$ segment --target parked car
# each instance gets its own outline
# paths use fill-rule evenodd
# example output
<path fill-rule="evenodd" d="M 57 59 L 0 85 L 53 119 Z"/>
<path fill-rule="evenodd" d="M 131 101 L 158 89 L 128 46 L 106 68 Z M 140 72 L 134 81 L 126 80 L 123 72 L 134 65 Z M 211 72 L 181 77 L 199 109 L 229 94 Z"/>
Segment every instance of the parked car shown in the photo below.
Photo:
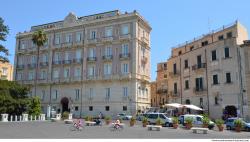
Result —
<path fill-rule="evenodd" d="M 124 113 L 120 113 L 116 116 L 119 118 L 123 120 L 129 120 L 133 117 L 130 115 L 128 115 Z"/>
<path fill-rule="evenodd" d="M 172 127 L 173 126 L 172 119 L 168 117 L 163 113 L 159 113 L 157 112 L 155 113 L 149 113 L 145 114 L 148 119 L 149 124 L 156 124 L 157 117 L 158 118 L 159 118 L 163 121 L 164 125 L 164 126 L 168 127 Z"/>
<path fill-rule="evenodd" d="M 250 133 L 250 123 L 245 122 L 242 118 L 232 117 L 234 118 L 228 118 L 225 122 L 227 130 L 231 130 L 235 129 L 234 121 L 237 119 L 241 119 L 243 123 L 243 125 L 242 130 L 249 131 Z"/>
<path fill-rule="evenodd" d="M 203 125 L 202 118 L 203 120 L 203 116 L 199 115 L 185 114 L 187 115 L 180 115 L 178 119 L 179 119 L 179 124 L 185 125 L 185 120 L 187 117 L 191 117 L 193 120 L 193 125 L 195 126 L 199 126 Z M 211 129 L 213 129 L 215 125 L 215 123 L 214 122 L 210 120 L 209 125 L 208 123 L 208 128 Z"/>

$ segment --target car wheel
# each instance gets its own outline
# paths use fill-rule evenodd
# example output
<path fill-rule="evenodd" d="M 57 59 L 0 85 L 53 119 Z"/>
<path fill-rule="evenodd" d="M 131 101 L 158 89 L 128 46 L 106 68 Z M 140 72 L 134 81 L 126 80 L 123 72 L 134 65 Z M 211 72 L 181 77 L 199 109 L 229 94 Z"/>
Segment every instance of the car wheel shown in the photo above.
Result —
<path fill-rule="evenodd" d="M 227 130 L 231 130 L 231 127 L 230 126 L 226 126 Z"/>
<path fill-rule="evenodd" d="M 170 125 L 167 121 L 165 124 L 165 127 L 170 127 Z"/>

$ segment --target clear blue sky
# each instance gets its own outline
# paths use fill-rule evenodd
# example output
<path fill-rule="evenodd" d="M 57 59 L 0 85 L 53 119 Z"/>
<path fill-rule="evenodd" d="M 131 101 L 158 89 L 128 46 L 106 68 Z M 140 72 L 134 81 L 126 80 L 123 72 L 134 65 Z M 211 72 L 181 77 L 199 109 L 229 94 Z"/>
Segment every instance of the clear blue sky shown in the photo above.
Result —
<path fill-rule="evenodd" d="M 11 0 L 1 1 L 0 17 L 4 18 L 5 22 L 10 28 L 10 34 L 9 34 L 6 42 L 0 43 L 7 47 L 12 55 L 9 58 L 12 64 L 14 61 L 15 37 L 16 33 L 25 31 L 30 29 L 31 26 L 62 20 L 63 20 L 70 11 L 74 12 L 78 16 L 83 16 L 117 9 L 121 11 L 121 12 L 137 10 L 150 24 L 152 28 L 151 37 L 151 79 L 155 81 L 156 75 L 156 67 L 157 63 L 167 60 L 171 53 L 171 47 L 184 42 L 198 36 L 206 33 L 211 29 L 215 29 L 227 24 L 231 23 L 237 19 L 250 31 L 250 13 L 249 8 L 250 4 L 249 0 L 204 0 L 173 0 L 175 1 L 162 0 L 86 0 Z"/>

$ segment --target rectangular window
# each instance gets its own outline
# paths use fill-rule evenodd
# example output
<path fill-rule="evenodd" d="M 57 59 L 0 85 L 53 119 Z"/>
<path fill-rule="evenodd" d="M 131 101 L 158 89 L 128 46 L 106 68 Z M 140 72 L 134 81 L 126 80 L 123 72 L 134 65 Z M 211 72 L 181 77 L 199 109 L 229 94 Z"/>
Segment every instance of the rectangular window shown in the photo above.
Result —
<path fill-rule="evenodd" d="M 110 110 L 110 107 L 109 106 L 105 106 L 105 110 L 108 111 Z"/>
<path fill-rule="evenodd" d="M 177 83 L 174 83 L 174 94 L 177 94 Z"/>
<path fill-rule="evenodd" d="M 80 90 L 79 89 L 75 89 L 75 100 L 79 100 L 79 99 L 80 95 L 79 97 L 80 93 Z"/>
<path fill-rule="evenodd" d="M 122 54 L 125 55 L 129 53 L 129 51 L 128 44 L 122 44 Z"/>
<path fill-rule="evenodd" d="M 105 32 L 105 37 L 111 37 L 112 36 L 113 28 L 111 27 L 106 27 Z"/>
<path fill-rule="evenodd" d="M 232 32 L 228 32 L 227 34 L 227 38 L 232 38 Z"/>
<path fill-rule="evenodd" d="M 55 37 L 55 43 L 56 45 L 60 44 L 60 34 L 56 34 Z"/>
<path fill-rule="evenodd" d="M 173 64 L 173 73 L 176 74 L 177 74 L 177 68 L 176 64 L 177 63 Z"/>
<path fill-rule="evenodd" d="M 197 58 L 197 67 L 200 68 L 201 68 L 202 64 L 201 57 L 201 55 L 198 55 Z"/>
<path fill-rule="evenodd" d="M 75 77 L 80 77 L 81 75 L 81 71 L 80 67 L 76 67 L 75 70 Z"/>
<path fill-rule="evenodd" d="M 53 93 L 52 98 L 54 101 L 57 100 L 58 96 L 58 90 L 54 90 Z"/>
<path fill-rule="evenodd" d="M 111 73 L 111 68 L 112 68 L 111 64 L 109 64 L 105 63 L 104 66 L 104 75 L 110 75 Z"/>
<path fill-rule="evenodd" d="M 128 88 L 127 87 L 123 87 L 123 97 L 127 97 L 128 95 Z"/>
<path fill-rule="evenodd" d="M 90 76 L 94 76 L 95 74 L 95 66 L 89 66 L 88 71 L 88 75 Z"/>
<path fill-rule="evenodd" d="M 200 91 L 203 90 L 203 78 L 201 76 L 200 78 L 196 78 L 196 91 Z"/>
<path fill-rule="evenodd" d="M 202 41 L 202 46 L 204 46 L 208 45 L 208 41 L 204 41 L 203 43 Z"/>
<path fill-rule="evenodd" d="M 45 98 L 45 90 L 42 90 L 41 98 L 39 98 L 43 101 Z"/>
<path fill-rule="evenodd" d="M 106 88 L 105 90 L 106 94 L 106 99 L 110 99 L 110 88 Z"/>
<path fill-rule="evenodd" d="M 127 74 L 128 72 L 128 63 L 122 63 L 122 74 Z"/>
<path fill-rule="evenodd" d="M 203 104 L 203 98 L 200 98 L 200 105 L 202 108 Z"/>
<path fill-rule="evenodd" d="M 33 71 L 29 71 L 28 78 L 29 80 L 33 80 L 34 78 L 34 72 Z"/>
<path fill-rule="evenodd" d="M 36 63 L 36 56 L 31 56 L 31 63 L 34 64 Z"/>
<path fill-rule="evenodd" d="M 65 59 L 66 61 L 69 60 L 69 52 L 65 52 Z"/>
<path fill-rule="evenodd" d="M 219 83 L 218 80 L 218 75 L 213 75 L 213 84 L 216 85 Z"/>
<path fill-rule="evenodd" d="M 225 58 L 229 58 L 230 57 L 229 54 L 229 49 L 230 48 L 226 47 L 224 49 L 225 54 Z"/>
<path fill-rule="evenodd" d="M 89 106 L 89 111 L 93 111 L 93 106 Z"/>
<path fill-rule="evenodd" d="M 69 68 L 65 68 L 64 71 L 64 78 L 68 78 L 70 74 L 70 69 Z"/>
<path fill-rule="evenodd" d="M 75 106 L 75 111 L 78 111 L 79 110 L 78 106 Z"/>
<path fill-rule="evenodd" d="M 56 53 L 55 54 L 54 60 L 56 61 L 59 61 L 60 56 L 58 52 Z"/>
<path fill-rule="evenodd" d="M 3 67 L 2 70 L 2 75 L 5 75 L 6 76 L 8 72 L 8 68 Z"/>
<path fill-rule="evenodd" d="M 40 74 L 40 79 L 46 79 L 47 75 L 46 76 L 46 71 L 44 70 L 42 70 Z"/>
<path fill-rule="evenodd" d="M 58 70 L 54 70 L 53 73 L 53 78 L 55 79 L 59 78 L 59 75 Z"/>
<path fill-rule="evenodd" d="M 42 62 L 43 61 L 44 62 L 48 62 L 48 54 L 43 54 Z"/>
<path fill-rule="evenodd" d="M 72 41 L 72 34 L 66 34 L 66 37 L 65 42 L 67 43 L 71 43 Z"/>
<path fill-rule="evenodd" d="M 231 73 L 226 73 L 226 83 L 231 83 L 232 82 L 231 77 Z"/>
<path fill-rule="evenodd" d="M 89 98 L 92 99 L 93 97 L 93 88 L 90 88 L 89 91 Z"/>
<path fill-rule="evenodd" d="M 187 80 L 185 80 L 185 89 L 189 89 L 189 81 Z"/>
<path fill-rule="evenodd" d="M 123 106 L 123 111 L 127 111 L 127 106 Z"/>
<path fill-rule="evenodd" d="M 213 50 L 212 53 L 212 61 L 213 61 L 217 60 L 216 54 L 216 50 Z"/>
<path fill-rule="evenodd" d="M 95 57 L 94 53 L 95 54 L 94 52 L 94 48 L 89 48 L 89 56 L 87 57 Z"/>
<path fill-rule="evenodd" d="M 82 36 L 81 32 L 77 32 L 76 35 L 76 42 L 80 42 L 81 40 L 81 34 Z"/>
<path fill-rule="evenodd" d="M 129 34 L 129 26 L 127 25 L 122 25 L 122 35 L 126 35 Z"/>
<path fill-rule="evenodd" d="M 219 37 L 218 35 L 218 40 L 223 40 L 224 38 L 223 34 L 222 36 L 221 34 Z"/>
<path fill-rule="evenodd" d="M 112 54 L 112 48 L 108 46 L 108 47 L 105 48 L 105 56 L 111 56 Z"/>
<path fill-rule="evenodd" d="M 184 62 L 184 68 L 187 69 L 188 67 L 188 62 L 187 58 Z"/>
<path fill-rule="evenodd" d="M 76 59 L 81 59 L 81 54 L 82 50 L 81 49 L 77 49 L 79 50 L 76 50 Z"/>
<path fill-rule="evenodd" d="M 96 31 L 91 31 L 91 39 L 96 39 Z"/>

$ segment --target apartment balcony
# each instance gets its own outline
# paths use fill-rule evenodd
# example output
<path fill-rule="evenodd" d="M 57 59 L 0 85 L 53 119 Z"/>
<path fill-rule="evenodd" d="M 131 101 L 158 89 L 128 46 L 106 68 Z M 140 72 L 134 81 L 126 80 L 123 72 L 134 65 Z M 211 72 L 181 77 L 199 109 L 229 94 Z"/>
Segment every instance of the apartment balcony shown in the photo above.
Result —
<path fill-rule="evenodd" d="M 202 64 L 197 64 L 192 66 L 192 70 L 197 71 L 204 71 L 206 67 L 206 63 L 200 63 Z"/>
<path fill-rule="evenodd" d="M 64 65 L 68 65 L 71 64 L 71 60 L 63 60 L 62 62 Z"/>
<path fill-rule="evenodd" d="M 172 78 L 176 78 L 180 76 L 180 72 L 178 71 L 174 72 L 169 72 L 169 76 Z"/>
<path fill-rule="evenodd" d="M 124 34 L 126 35 L 121 35 L 119 36 L 119 40 L 123 41 L 130 40 L 131 39 L 131 35 L 129 34 Z"/>
<path fill-rule="evenodd" d="M 96 80 L 98 78 L 94 75 L 88 75 L 87 78 L 87 80 Z"/>
<path fill-rule="evenodd" d="M 113 57 L 113 55 L 104 55 L 102 59 L 105 61 L 112 61 Z"/>
<path fill-rule="evenodd" d="M 60 78 L 53 78 L 51 82 L 54 83 L 59 83 L 60 82 Z"/>
<path fill-rule="evenodd" d="M 97 39 L 95 38 L 93 39 L 89 39 L 87 40 L 87 44 L 90 44 L 88 45 L 92 44 L 96 44 L 97 43 Z"/>
<path fill-rule="evenodd" d="M 26 84 L 30 84 L 31 85 L 32 83 L 32 86 L 35 82 L 35 80 L 33 79 L 27 79 L 29 80 L 24 80 L 24 82 L 22 83 Z"/>
<path fill-rule="evenodd" d="M 112 42 L 113 40 L 113 36 L 106 36 L 108 37 L 103 37 L 102 40 L 102 42 Z"/>
<path fill-rule="evenodd" d="M 170 91 L 170 96 L 173 98 L 179 98 L 180 96 L 180 92 L 178 91 L 174 92 L 176 91 Z"/>
<path fill-rule="evenodd" d="M 168 93 L 167 89 L 161 88 L 159 89 L 157 89 L 157 93 L 160 94 L 167 94 Z"/>
<path fill-rule="evenodd" d="M 40 62 L 40 67 L 48 67 L 48 62 Z"/>
<path fill-rule="evenodd" d="M 61 46 L 63 48 L 68 48 L 72 47 L 73 43 L 71 42 L 65 42 L 67 43 L 62 43 Z"/>
<path fill-rule="evenodd" d="M 97 57 L 87 57 L 87 61 L 89 62 L 93 62 L 97 61 Z"/>
<path fill-rule="evenodd" d="M 61 63 L 61 61 L 53 61 L 53 65 L 60 65 Z"/>
<path fill-rule="evenodd" d="M 103 74 L 102 80 L 112 80 L 113 78 L 114 77 L 110 74 L 105 74 L 104 76 Z"/>
<path fill-rule="evenodd" d="M 24 69 L 25 67 L 25 65 L 17 65 L 16 68 L 19 69 Z"/>
<path fill-rule="evenodd" d="M 71 81 L 71 78 L 69 77 L 64 77 L 61 82 L 67 83 Z"/>
<path fill-rule="evenodd" d="M 76 57 L 74 60 L 73 58 L 73 63 L 77 64 L 81 64 L 82 62 L 82 58 L 77 59 Z"/>
<path fill-rule="evenodd" d="M 208 91 L 207 90 L 206 88 L 196 88 L 196 86 L 193 90 L 194 94 L 199 95 L 206 95 L 204 94 Z"/>
<path fill-rule="evenodd" d="M 36 68 L 36 64 L 34 63 L 30 63 L 32 64 L 28 64 L 28 68 L 31 69 L 32 69 Z"/>
<path fill-rule="evenodd" d="M 82 80 L 82 76 L 75 76 L 70 80 L 76 82 L 80 82 Z"/>
<path fill-rule="evenodd" d="M 71 46 L 76 47 L 82 46 L 84 42 L 82 41 L 77 41 L 72 43 L 74 44 Z"/>
<path fill-rule="evenodd" d="M 141 37 L 141 42 L 147 45 L 149 45 L 149 40 L 145 37 Z"/>
<path fill-rule="evenodd" d="M 124 74 L 120 74 L 119 79 L 122 80 L 128 80 L 132 78 L 132 77 L 131 73 L 122 73 Z"/>
<path fill-rule="evenodd" d="M 142 57 L 141 60 L 142 64 L 146 64 L 148 62 L 148 58 L 146 57 Z"/>
<path fill-rule="evenodd" d="M 119 55 L 120 59 L 123 60 L 128 60 L 130 57 L 130 53 L 123 53 Z"/>
<path fill-rule="evenodd" d="M 48 81 L 46 78 L 41 78 L 37 80 L 37 83 L 41 84 L 45 84 L 49 82 Z"/>

